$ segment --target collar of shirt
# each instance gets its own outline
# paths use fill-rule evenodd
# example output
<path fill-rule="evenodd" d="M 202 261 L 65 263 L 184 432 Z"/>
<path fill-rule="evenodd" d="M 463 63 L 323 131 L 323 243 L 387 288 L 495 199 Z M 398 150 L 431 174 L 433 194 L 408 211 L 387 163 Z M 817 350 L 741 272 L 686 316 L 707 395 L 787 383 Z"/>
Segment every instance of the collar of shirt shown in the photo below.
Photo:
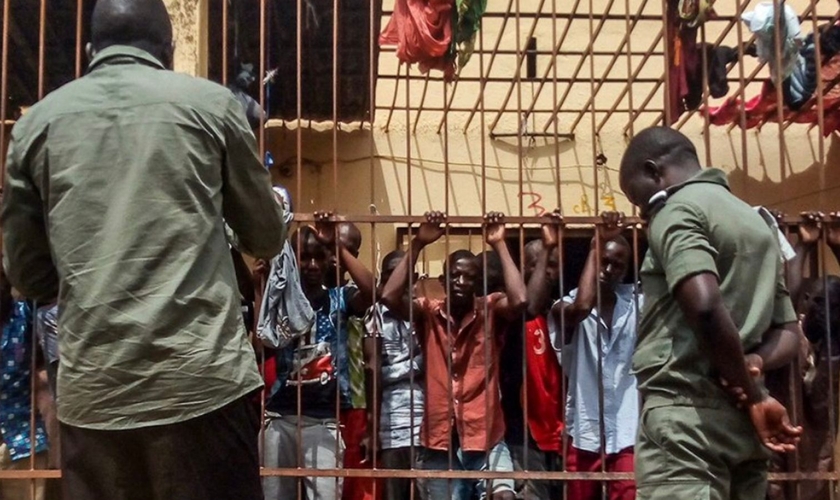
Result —
<path fill-rule="evenodd" d="M 135 47 L 123 45 L 112 45 L 100 51 L 95 55 L 90 64 L 87 71 L 89 73 L 99 66 L 110 62 L 115 59 L 131 59 L 140 64 L 144 64 L 162 69 L 165 69 L 164 65 L 157 59 L 147 52 L 141 49 Z"/>
<path fill-rule="evenodd" d="M 473 309 L 468 312 L 459 322 L 447 312 L 446 300 L 441 300 L 436 306 L 436 312 L 435 316 L 447 323 L 455 327 L 455 336 L 468 329 L 471 324 L 475 321 L 479 313 L 483 308 L 484 299 L 482 298 L 476 297 Z"/>

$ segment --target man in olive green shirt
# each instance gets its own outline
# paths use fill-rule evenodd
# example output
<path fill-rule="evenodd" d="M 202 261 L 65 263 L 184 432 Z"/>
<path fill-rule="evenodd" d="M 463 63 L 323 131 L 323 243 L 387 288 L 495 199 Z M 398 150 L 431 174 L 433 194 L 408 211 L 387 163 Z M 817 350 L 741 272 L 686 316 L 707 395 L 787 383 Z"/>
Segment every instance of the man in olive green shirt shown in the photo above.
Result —
<path fill-rule="evenodd" d="M 693 144 L 680 132 L 660 127 L 645 130 L 632 140 L 622 160 L 620 176 L 622 190 L 649 221 L 649 248 L 641 270 L 642 285 L 646 298 L 633 362 L 643 403 L 636 453 L 636 478 L 640 500 L 684 498 L 764 500 L 769 456 L 767 448 L 781 452 L 793 450 L 802 429 L 791 427 L 784 407 L 764 392 L 759 379 L 762 370 L 774 370 L 789 363 L 797 354 L 798 324 L 783 278 L 783 268 L 776 234 L 752 208 L 729 192 L 724 172 L 716 169 L 702 170 Z"/>
<path fill-rule="evenodd" d="M 45 304 L 57 298 L 60 305 L 59 334 L 58 414 L 62 425 L 62 458 L 65 499 L 129 498 L 148 499 L 261 499 L 257 439 L 260 418 L 246 396 L 263 386 L 242 320 L 233 264 L 225 236 L 226 221 L 238 237 L 241 250 L 266 259 L 279 252 L 286 236 L 281 211 L 272 194 L 269 177 L 258 156 L 255 141 L 239 102 L 224 86 L 172 72 L 172 27 L 162 0 L 98 0 L 93 13 L 91 60 L 86 76 L 54 92 L 29 110 L 12 131 L 2 215 L 5 264 L 10 281 L 29 298 Z"/>

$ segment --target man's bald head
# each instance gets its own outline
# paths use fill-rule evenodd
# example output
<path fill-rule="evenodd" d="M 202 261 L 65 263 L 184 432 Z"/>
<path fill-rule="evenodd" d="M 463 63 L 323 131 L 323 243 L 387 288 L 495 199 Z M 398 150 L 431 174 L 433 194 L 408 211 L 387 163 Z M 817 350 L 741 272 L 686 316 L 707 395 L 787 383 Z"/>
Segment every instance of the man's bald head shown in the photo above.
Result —
<path fill-rule="evenodd" d="M 657 192 L 683 182 L 695 174 L 701 169 L 695 146 L 685 135 L 673 129 L 665 127 L 652 127 L 642 131 L 632 139 L 623 156 L 620 169 L 620 182 L 622 190 L 631 202 L 642 209 L 643 214 L 647 211 L 650 198 Z"/>
<path fill-rule="evenodd" d="M 338 229 L 341 242 L 354 256 L 358 257 L 362 242 L 362 235 L 358 227 L 354 223 L 347 221 L 339 223 Z"/>
<path fill-rule="evenodd" d="M 172 68 L 173 44 L 172 23 L 163 0 L 98 0 L 94 8 L 91 25 L 92 42 L 89 50 L 91 55 L 113 45 L 126 45 L 135 47 L 148 52 L 159 60 L 167 67 Z"/>

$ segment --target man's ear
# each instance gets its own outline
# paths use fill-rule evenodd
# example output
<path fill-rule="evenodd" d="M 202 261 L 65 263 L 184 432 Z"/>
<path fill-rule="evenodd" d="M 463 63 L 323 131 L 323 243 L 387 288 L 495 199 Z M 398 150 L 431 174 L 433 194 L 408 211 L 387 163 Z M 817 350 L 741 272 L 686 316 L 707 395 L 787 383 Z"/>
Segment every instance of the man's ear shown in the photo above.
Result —
<path fill-rule="evenodd" d="M 161 61 L 165 68 L 169 70 L 174 70 L 174 55 L 176 46 L 174 41 L 166 44 L 162 52 L 163 57 L 164 61 Z"/>
<path fill-rule="evenodd" d="M 93 47 L 92 43 L 88 42 L 85 46 L 85 52 L 89 62 L 93 60 L 97 52 Z"/>
<path fill-rule="evenodd" d="M 662 167 L 652 160 L 646 160 L 643 167 L 644 169 L 645 175 L 654 180 L 658 184 L 663 176 Z"/>

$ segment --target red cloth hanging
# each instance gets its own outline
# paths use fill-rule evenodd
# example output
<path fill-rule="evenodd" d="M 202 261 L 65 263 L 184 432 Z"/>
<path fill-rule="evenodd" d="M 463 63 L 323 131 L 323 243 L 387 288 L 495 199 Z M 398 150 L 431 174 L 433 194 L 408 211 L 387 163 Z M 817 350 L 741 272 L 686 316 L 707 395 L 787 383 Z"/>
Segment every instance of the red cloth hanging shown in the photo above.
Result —
<path fill-rule="evenodd" d="M 759 94 L 744 103 L 746 119 L 746 129 L 751 129 L 768 122 L 778 122 L 777 99 L 776 89 L 770 81 L 766 79 Z M 741 102 L 737 95 L 726 99 L 721 106 L 709 108 L 710 123 L 714 125 L 724 125 L 732 123 L 740 125 L 740 108 Z M 840 130 L 840 97 L 835 86 L 834 91 L 829 91 L 823 100 L 824 110 L 824 127 L 823 132 L 826 137 L 836 131 Z M 784 108 L 784 122 L 790 122 L 808 124 L 816 124 L 818 120 L 816 105 L 816 99 L 812 105 L 806 109 L 795 111 Z M 827 86 L 836 79 L 840 70 L 840 58 L 835 57 L 822 68 L 823 80 Z"/>
<path fill-rule="evenodd" d="M 455 71 L 455 62 L 449 53 L 450 44 L 452 40 L 452 0 L 397 0 L 391 18 L 378 39 L 381 46 L 397 46 L 396 56 L 403 62 L 410 64 L 419 63 L 421 72 L 425 73 L 432 69 L 442 70 L 447 81 L 453 78 Z"/>

